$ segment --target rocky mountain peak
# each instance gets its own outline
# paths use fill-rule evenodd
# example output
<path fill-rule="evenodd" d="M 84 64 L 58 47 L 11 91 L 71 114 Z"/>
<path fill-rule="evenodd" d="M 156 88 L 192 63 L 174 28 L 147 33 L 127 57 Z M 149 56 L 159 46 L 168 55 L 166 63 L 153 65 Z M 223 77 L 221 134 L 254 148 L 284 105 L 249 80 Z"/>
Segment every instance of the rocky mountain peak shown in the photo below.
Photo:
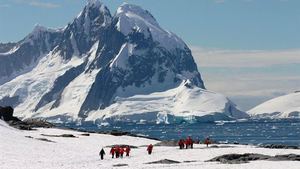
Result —
<path fill-rule="evenodd" d="M 180 115 L 188 107 L 196 107 L 192 110 L 196 112 L 202 111 L 201 103 L 198 106 L 198 98 L 207 104 L 210 103 L 217 108 L 213 109 L 209 107 L 204 110 L 215 112 L 223 111 L 232 112 L 231 108 L 225 108 L 228 102 L 226 98 L 204 91 L 205 87 L 190 49 L 181 39 L 174 34 L 160 27 L 150 12 L 136 5 L 124 4 L 119 7 L 113 17 L 107 7 L 97 0 L 93 0 L 88 2 L 78 16 L 63 29 L 53 31 L 38 25 L 31 34 L 27 36 L 29 42 L 4 54 L 0 59 L 0 88 L 0 102 L 15 106 L 20 116 L 25 117 L 46 117 L 54 120 L 71 121 L 84 120 L 90 117 L 97 119 L 106 114 L 123 111 L 118 109 L 118 105 L 132 105 L 137 108 L 138 113 L 144 112 L 144 107 L 139 106 L 143 101 L 148 101 L 147 105 L 156 105 L 157 101 L 170 106 L 156 111 L 147 110 L 153 117 L 158 115 L 162 112 L 169 114 L 174 114 L 174 110 L 178 107 L 175 103 L 181 103 L 183 108 L 176 112 Z M 144 100 L 135 98 L 140 95 L 151 98 Z M 103 114 L 91 116 L 92 112 L 104 112 Z M 193 104 L 189 105 L 192 99 Z"/>

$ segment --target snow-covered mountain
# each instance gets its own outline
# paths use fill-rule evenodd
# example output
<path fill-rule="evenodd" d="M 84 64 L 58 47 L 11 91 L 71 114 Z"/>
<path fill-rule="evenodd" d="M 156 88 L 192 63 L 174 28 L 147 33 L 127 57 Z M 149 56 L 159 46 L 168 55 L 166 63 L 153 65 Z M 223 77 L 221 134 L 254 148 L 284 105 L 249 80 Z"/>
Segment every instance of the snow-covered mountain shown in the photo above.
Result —
<path fill-rule="evenodd" d="M 77 122 L 82 120 L 91 121 L 107 121 L 114 120 L 137 121 L 142 120 L 172 122 L 175 117 L 193 119 L 200 117 L 207 118 L 211 120 L 246 118 L 247 114 L 238 110 L 234 104 L 222 95 L 205 90 L 204 84 L 198 71 L 190 50 L 186 44 L 176 35 L 161 28 L 153 16 L 146 10 L 134 5 L 124 4 L 117 9 L 116 13 L 112 16 L 108 8 L 98 1 L 94 0 L 89 2 L 75 19 L 62 29 L 54 30 L 38 26 L 26 37 L 9 50 L 0 54 L 0 105 L 11 105 L 15 107 L 16 115 L 23 118 L 36 117 L 42 117 L 52 121 L 71 122 Z"/>
<path fill-rule="evenodd" d="M 289 94 L 272 99 L 261 104 L 248 111 L 248 113 L 252 116 L 257 117 L 276 118 L 300 118 L 300 92 L 295 92 L 290 94 Z"/>

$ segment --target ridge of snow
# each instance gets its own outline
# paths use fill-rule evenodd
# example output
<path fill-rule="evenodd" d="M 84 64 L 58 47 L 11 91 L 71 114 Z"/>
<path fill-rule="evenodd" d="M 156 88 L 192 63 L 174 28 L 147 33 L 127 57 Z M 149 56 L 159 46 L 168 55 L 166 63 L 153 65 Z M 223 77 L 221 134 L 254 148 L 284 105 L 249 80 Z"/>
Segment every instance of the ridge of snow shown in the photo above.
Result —
<path fill-rule="evenodd" d="M 143 33 L 148 37 L 149 37 L 148 32 L 149 30 L 153 39 L 153 40 L 159 42 L 161 46 L 165 47 L 165 48 L 170 50 L 178 48 L 182 49 L 186 47 L 186 44 L 178 37 L 174 34 L 161 28 L 153 16 L 146 10 L 145 10 L 138 6 L 125 3 L 119 7 L 116 12 L 115 17 L 118 18 L 118 23 L 116 24 L 117 30 L 121 32 L 126 36 L 134 30 Z"/>
<path fill-rule="evenodd" d="M 267 101 L 259 105 L 248 111 L 249 114 L 253 116 L 273 117 L 276 118 L 283 118 L 296 117 L 300 118 L 300 92 L 297 92 L 293 93 L 278 97 Z"/>
<path fill-rule="evenodd" d="M 15 46 L 11 49 L 8 51 L 4 53 L 0 53 L 0 58 L 2 56 L 11 54 L 15 52 L 19 49 L 19 47 L 21 46 L 17 45 Z"/>
<path fill-rule="evenodd" d="M 127 65 L 128 57 L 129 57 L 133 54 L 133 50 L 135 46 L 134 44 L 126 43 L 124 44 L 123 44 L 118 54 L 114 58 L 114 59 L 110 65 L 111 68 L 121 68 L 125 69 L 127 68 L 126 63 Z"/>

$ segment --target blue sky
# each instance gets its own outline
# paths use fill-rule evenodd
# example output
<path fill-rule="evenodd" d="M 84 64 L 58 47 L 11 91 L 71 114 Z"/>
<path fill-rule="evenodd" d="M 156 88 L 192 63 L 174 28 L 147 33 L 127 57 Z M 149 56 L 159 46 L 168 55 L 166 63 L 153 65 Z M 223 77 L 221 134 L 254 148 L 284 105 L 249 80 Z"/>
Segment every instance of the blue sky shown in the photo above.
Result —
<path fill-rule="evenodd" d="M 188 44 L 211 48 L 240 49 L 283 49 L 298 48 L 300 44 L 300 34 L 298 33 L 300 29 L 300 0 L 187 0 L 161 0 L 157 1 L 151 0 L 127 0 L 126 2 L 137 4 L 150 11 L 156 18 L 163 27 L 174 32 L 184 39 Z M 19 40 L 32 30 L 33 26 L 37 23 L 50 27 L 62 27 L 72 20 L 82 8 L 86 2 L 83 0 L 0 0 L 0 41 L 3 42 Z M 111 9 L 111 13 L 114 13 L 117 7 L 125 1 L 119 0 L 102 0 Z"/>
<path fill-rule="evenodd" d="M 233 99 L 244 110 L 249 109 L 260 102 L 298 89 L 300 69 L 300 0 L 294 0 L 126 0 L 103 0 L 104 4 L 108 6 L 113 14 L 118 6 L 124 2 L 136 4 L 150 11 L 159 22 L 161 26 L 175 33 L 183 39 L 191 48 L 205 82 L 208 89 L 223 93 Z M 0 0 L 0 42 L 18 41 L 25 37 L 33 28 L 36 23 L 51 28 L 63 27 L 77 15 L 87 2 L 83 0 Z"/>

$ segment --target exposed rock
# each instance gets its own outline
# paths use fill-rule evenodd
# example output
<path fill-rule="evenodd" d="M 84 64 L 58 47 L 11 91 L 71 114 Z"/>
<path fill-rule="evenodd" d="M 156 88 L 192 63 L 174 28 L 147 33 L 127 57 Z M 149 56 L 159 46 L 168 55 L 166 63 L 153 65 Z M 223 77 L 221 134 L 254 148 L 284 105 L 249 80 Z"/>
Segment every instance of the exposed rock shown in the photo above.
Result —
<path fill-rule="evenodd" d="M 4 121 L 8 121 L 13 120 L 13 112 L 14 110 L 11 106 L 3 107 L 0 106 L 0 118 L 4 120 Z"/>
<path fill-rule="evenodd" d="M 42 136 L 53 137 L 62 137 L 73 138 L 77 138 L 77 137 L 71 134 L 67 134 L 57 135 L 51 135 L 45 134 L 41 134 Z"/>
<path fill-rule="evenodd" d="M 47 128 L 51 128 L 55 126 L 54 124 L 50 123 L 45 120 L 39 119 L 26 119 L 22 121 L 24 122 L 31 127 L 38 127 Z"/>
<path fill-rule="evenodd" d="M 267 145 L 262 145 L 259 147 L 274 149 L 299 149 L 299 147 L 297 146 L 286 145 L 274 144 L 269 144 Z"/>
<path fill-rule="evenodd" d="M 253 154 L 248 153 L 244 154 L 228 154 L 219 156 L 214 158 L 210 160 L 207 161 L 210 162 L 219 162 L 229 164 L 236 164 L 247 163 L 250 161 L 262 160 L 277 161 L 300 161 L 300 155 L 291 154 L 283 155 L 270 156 L 266 155 L 258 154 Z"/>
<path fill-rule="evenodd" d="M 277 155 L 273 158 L 270 160 L 275 161 L 300 161 L 300 155 L 292 154 L 289 154 L 285 155 Z"/>
<path fill-rule="evenodd" d="M 18 118 L 13 116 L 14 110 L 11 106 L 3 107 L 0 106 L 0 119 L 2 119 L 8 123 L 11 126 L 18 129 L 25 130 L 32 130 L 32 128 L 36 127 L 40 127 L 49 128 L 54 127 L 54 125 L 44 120 L 36 119 L 27 119 L 23 121 Z"/>
<path fill-rule="evenodd" d="M 90 136 L 90 134 L 88 133 L 85 133 L 81 134 L 81 136 Z"/>
<path fill-rule="evenodd" d="M 187 163 L 198 162 L 196 160 L 193 160 L 189 161 L 184 161 L 182 162 Z"/>
<path fill-rule="evenodd" d="M 167 159 L 163 159 L 163 160 L 156 161 L 147 163 L 145 164 L 177 164 L 181 162 Z"/>
<path fill-rule="evenodd" d="M 218 162 L 230 164 L 235 164 L 246 163 L 250 161 L 261 160 L 266 160 L 272 157 L 270 156 L 258 154 L 251 154 L 247 153 L 245 154 L 228 154 L 219 156 L 214 158 L 210 160 L 207 161 L 210 162 Z"/>
<path fill-rule="evenodd" d="M 36 138 L 36 140 L 38 140 L 48 142 L 55 143 L 55 142 L 45 138 Z"/>
<path fill-rule="evenodd" d="M 128 166 L 128 164 L 117 164 L 113 165 L 113 167 L 119 167 Z"/>

